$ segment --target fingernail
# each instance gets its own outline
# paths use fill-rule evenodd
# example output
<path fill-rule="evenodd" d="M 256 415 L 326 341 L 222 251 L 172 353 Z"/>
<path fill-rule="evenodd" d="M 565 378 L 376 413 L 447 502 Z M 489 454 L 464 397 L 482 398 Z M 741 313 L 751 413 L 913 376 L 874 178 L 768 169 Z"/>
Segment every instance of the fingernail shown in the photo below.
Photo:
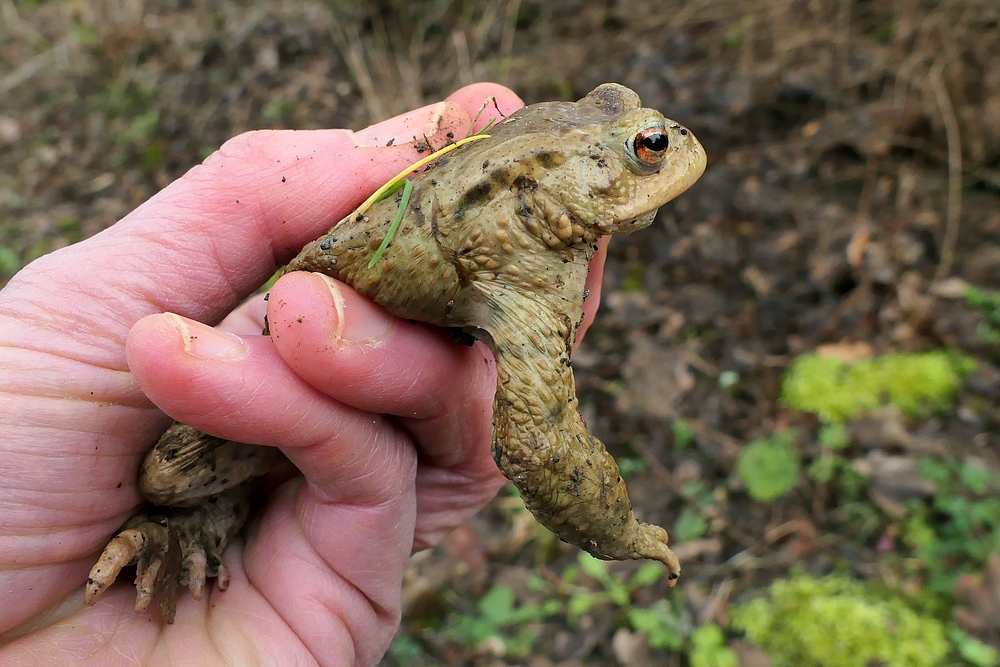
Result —
<path fill-rule="evenodd" d="M 393 321 L 390 315 L 368 300 L 354 293 L 349 293 L 342 284 L 322 274 L 315 273 L 324 283 L 332 294 L 336 313 L 337 322 L 334 334 L 341 339 L 358 343 L 373 342 L 387 333 Z"/>
<path fill-rule="evenodd" d="M 249 351 L 244 341 L 239 337 L 187 319 L 172 313 L 165 313 L 182 338 L 185 351 L 194 356 L 205 359 L 225 361 L 235 361 L 246 357 Z"/>

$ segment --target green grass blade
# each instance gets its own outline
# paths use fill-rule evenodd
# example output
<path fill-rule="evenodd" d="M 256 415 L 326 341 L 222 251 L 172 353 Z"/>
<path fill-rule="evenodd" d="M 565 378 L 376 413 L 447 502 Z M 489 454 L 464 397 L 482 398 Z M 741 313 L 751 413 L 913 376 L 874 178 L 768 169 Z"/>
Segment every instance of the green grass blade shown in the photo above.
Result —
<path fill-rule="evenodd" d="M 368 268 L 371 269 L 384 253 L 397 232 L 406 209 L 408 205 L 413 188 L 412 182 L 408 179 L 401 181 L 403 190 L 399 205 L 385 237 L 368 264 Z"/>
<path fill-rule="evenodd" d="M 492 118 L 484 127 L 477 132 L 472 135 L 473 136 L 481 135 L 487 131 L 492 126 L 496 123 L 497 118 Z"/>
<path fill-rule="evenodd" d="M 372 203 L 373 205 L 393 195 L 408 182 L 405 178 L 394 183 L 377 197 Z"/>

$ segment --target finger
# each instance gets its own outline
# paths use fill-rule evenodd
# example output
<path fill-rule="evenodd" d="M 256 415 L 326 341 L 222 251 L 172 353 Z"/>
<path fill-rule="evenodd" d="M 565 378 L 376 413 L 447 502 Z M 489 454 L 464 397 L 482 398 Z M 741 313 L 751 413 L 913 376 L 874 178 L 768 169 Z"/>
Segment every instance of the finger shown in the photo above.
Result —
<path fill-rule="evenodd" d="M 495 365 L 488 350 L 481 344 L 471 347 L 455 344 L 452 333 L 437 328 L 395 318 L 344 284 L 319 274 L 294 272 L 282 277 L 270 292 L 268 317 L 276 349 L 292 370 L 312 386 L 342 403 L 362 410 L 397 415 L 416 438 L 425 464 L 449 468 L 473 461 L 478 471 L 484 466 L 492 477 L 497 470 L 487 452 L 491 434 L 492 403 L 496 385 Z"/>
<path fill-rule="evenodd" d="M 267 309 L 267 296 L 263 294 L 255 294 L 244 302 L 235 310 L 225 317 L 216 327 L 220 330 L 239 335 L 260 335 L 264 328 Z"/>
<path fill-rule="evenodd" d="M 402 432 L 384 419 L 334 401 L 307 384 L 284 364 L 270 340 L 261 336 L 235 336 L 173 314 L 149 316 L 136 324 L 128 339 L 127 356 L 131 370 L 150 399 L 173 418 L 219 437 L 253 444 L 285 447 L 289 456 L 304 473 L 315 472 L 312 482 L 321 485 L 344 478 L 338 489 L 346 490 L 354 503 L 377 503 L 400 491 L 400 479 L 372 479 L 366 461 L 374 457 L 386 464 L 408 455 L 409 444 Z M 342 456 L 312 470 L 316 445 L 334 448 Z M 394 467 L 387 464 L 383 472 L 391 477 Z M 357 453 L 367 447 L 365 455 Z"/>
<path fill-rule="evenodd" d="M 278 352 L 293 371 L 321 392 L 357 409 L 424 420 L 448 412 L 454 403 L 481 398 L 491 399 L 494 387 L 481 350 L 455 344 L 453 334 L 442 329 L 392 317 L 381 308 L 346 285 L 318 273 L 292 272 L 282 277 L 272 288 L 268 302 L 268 319 L 272 338 Z"/>
<path fill-rule="evenodd" d="M 584 311 L 584 318 L 578 330 L 574 346 L 574 350 L 579 346 L 586 332 L 594 321 L 600 304 L 604 267 L 606 262 L 608 245 L 610 241 L 610 235 L 597 240 L 598 249 L 590 264 L 585 286 Z"/>
<path fill-rule="evenodd" d="M 492 356 L 482 344 L 471 347 L 455 344 L 449 332 L 389 316 L 386 312 L 345 285 L 320 274 L 294 272 L 282 277 L 270 292 L 268 317 L 276 350 L 294 372 L 313 387 L 344 404 L 366 411 L 395 415 L 416 438 L 424 464 L 447 468 L 468 467 L 480 481 L 496 478 L 497 471 L 488 450 L 491 439 L 492 403 L 497 380 Z"/>
<path fill-rule="evenodd" d="M 375 665 L 398 628 L 401 580 L 410 554 L 408 547 L 413 527 L 414 497 L 412 491 L 396 498 L 384 506 L 361 508 L 347 504 L 325 502 L 297 477 L 277 490 L 259 522 L 251 527 L 242 561 L 248 579 L 314 656 L 322 656 L 324 665 Z"/>

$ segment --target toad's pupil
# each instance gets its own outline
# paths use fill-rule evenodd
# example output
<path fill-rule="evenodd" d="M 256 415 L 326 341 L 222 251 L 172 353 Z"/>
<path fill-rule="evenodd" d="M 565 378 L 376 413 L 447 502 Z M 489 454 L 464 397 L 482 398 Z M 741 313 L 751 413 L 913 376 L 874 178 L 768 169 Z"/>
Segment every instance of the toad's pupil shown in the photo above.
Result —
<path fill-rule="evenodd" d="M 654 152 L 658 152 L 666 150 L 668 146 L 668 139 L 666 135 L 661 133 L 653 133 L 643 137 L 641 141 L 642 146 L 647 149 Z"/>

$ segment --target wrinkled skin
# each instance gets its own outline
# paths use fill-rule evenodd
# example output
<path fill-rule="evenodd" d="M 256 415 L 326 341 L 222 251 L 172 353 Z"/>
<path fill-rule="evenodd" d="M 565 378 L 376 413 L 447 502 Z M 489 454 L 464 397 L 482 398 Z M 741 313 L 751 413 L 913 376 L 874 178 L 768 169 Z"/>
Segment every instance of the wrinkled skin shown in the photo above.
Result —
<path fill-rule="evenodd" d="M 487 342 L 495 355 L 498 375 L 493 424 L 493 457 L 501 471 L 514 483 L 538 521 L 567 541 L 602 559 L 652 558 L 666 564 L 671 584 L 681 571 L 663 528 L 637 521 L 616 463 L 580 418 L 569 356 L 583 317 L 587 271 L 601 235 L 633 232 L 650 224 L 658 207 L 685 191 L 705 170 L 705 151 L 687 129 L 642 106 L 629 89 L 607 83 L 576 103 L 546 103 L 524 108 L 488 130 L 491 137 L 462 146 L 412 177 L 413 190 L 399 228 L 384 255 L 368 267 L 400 205 L 400 195 L 378 203 L 362 215 L 350 215 L 308 246 L 287 266 L 289 271 L 315 271 L 350 285 L 395 316 L 463 330 Z M 245 516 L 245 499 L 232 500 L 233 489 L 281 463 L 274 449 L 220 440 L 175 423 L 145 460 L 139 479 L 143 494 L 157 505 L 196 508 L 206 502 L 240 510 L 209 513 L 186 510 L 134 517 L 92 570 L 85 597 L 93 605 L 124 565 L 139 562 L 137 610 L 156 598 L 167 622 L 171 622 L 178 582 L 200 596 L 207 576 L 227 577 L 219 562 L 227 541 L 239 530 Z"/>

